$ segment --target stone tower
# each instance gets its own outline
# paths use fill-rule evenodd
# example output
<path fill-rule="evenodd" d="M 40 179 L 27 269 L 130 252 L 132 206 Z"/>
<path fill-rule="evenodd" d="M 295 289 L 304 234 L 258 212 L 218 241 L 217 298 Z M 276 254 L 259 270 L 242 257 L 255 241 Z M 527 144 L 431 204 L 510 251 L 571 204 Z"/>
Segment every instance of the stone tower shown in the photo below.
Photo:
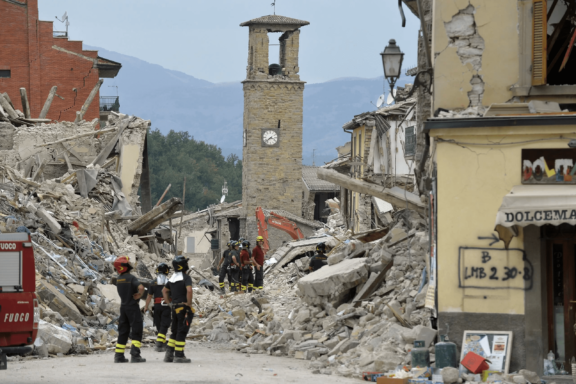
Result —
<path fill-rule="evenodd" d="M 243 83 L 244 97 L 243 146 L 243 205 L 247 221 L 246 235 L 253 235 L 252 221 L 257 207 L 285 210 L 298 216 L 302 216 L 302 151 L 303 95 L 305 81 L 300 81 L 298 59 L 300 28 L 310 22 L 275 15 L 270 15 L 248 21 L 240 25 L 249 27 L 249 44 L 247 76 Z M 280 37 L 278 43 L 280 47 L 280 54 L 275 63 L 269 63 L 269 33 L 279 33 Z"/>

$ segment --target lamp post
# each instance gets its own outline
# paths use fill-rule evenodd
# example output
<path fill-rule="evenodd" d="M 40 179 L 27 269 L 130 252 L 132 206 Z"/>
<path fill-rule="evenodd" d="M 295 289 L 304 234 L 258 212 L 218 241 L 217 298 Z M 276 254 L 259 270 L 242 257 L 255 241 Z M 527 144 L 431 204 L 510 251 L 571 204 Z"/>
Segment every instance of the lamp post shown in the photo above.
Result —
<path fill-rule="evenodd" d="M 430 89 L 432 84 L 432 67 L 419 72 L 416 76 L 414 84 L 412 88 L 406 97 L 398 97 L 395 95 L 393 90 L 395 85 L 401 74 L 403 58 L 404 54 L 396 44 L 395 40 L 391 39 L 388 44 L 380 55 L 382 56 L 382 61 L 385 77 L 389 83 L 391 95 L 396 102 L 403 101 L 411 97 L 416 89 L 420 86 L 425 86 L 428 93 L 430 93 Z"/>
<path fill-rule="evenodd" d="M 385 77 L 389 83 L 391 94 L 394 96 L 393 90 L 396 82 L 399 78 L 401 74 L 402 65 L 404 53 L 401 52 L 400 47 L 397 46 L 395 40 L 391 39 L 388 44 L 380 55 L 382 56 L 382 61 L 384 72 Z"/>

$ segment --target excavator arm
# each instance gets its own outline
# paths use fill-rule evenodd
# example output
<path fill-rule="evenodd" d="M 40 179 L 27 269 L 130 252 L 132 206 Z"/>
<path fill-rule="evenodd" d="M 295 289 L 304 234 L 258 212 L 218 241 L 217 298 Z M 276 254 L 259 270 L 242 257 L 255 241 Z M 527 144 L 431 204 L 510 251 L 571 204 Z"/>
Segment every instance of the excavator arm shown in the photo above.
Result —
<path fill-rule="evenodd" d="M 295 240 L 301 240 L 305 238 L 302 232 L 294 222 L 284 217 L 273 212 L 271 212 L 267 222 L 263 211 L 261 207 L 256 208 L 256 214 L 258 226 L 258 234 L 264 238 L 264 245 L 263 249 L 267 252 L 270 249 L 268 239 L 268 226 L 279 229 L 287 233 Z"/>

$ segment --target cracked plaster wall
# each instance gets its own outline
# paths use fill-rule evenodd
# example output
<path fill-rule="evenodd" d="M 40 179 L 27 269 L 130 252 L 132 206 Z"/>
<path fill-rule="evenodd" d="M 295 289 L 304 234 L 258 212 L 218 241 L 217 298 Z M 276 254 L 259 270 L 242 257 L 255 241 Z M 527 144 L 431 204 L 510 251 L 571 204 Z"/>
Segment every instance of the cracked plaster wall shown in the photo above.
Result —
<path fill-rule="evenodd" d="M 493 103 L 505 103 L 513 97 L 508 88 L 519 81 L 519 53 L 518 48 L 519 40 L 518 23 L 519 17 L 517 0 L 437 0 L 434 4 L 433 45 L 435 78 L 433 109 L 442 108 L 453 110 L 471 107 L 486 107 Z"/>

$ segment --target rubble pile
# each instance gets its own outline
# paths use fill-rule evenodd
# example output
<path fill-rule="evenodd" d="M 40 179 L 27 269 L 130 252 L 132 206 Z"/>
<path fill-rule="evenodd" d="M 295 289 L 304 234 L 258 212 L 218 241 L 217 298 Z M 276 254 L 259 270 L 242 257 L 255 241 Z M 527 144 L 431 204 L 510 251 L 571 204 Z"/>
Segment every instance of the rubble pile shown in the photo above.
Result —
<path fill-rule="evenodd" d="M 154 212 L 141 216 L 138 200 L 125 197 L 114 150 L 121 151 L 122 142 L 133 144 L 137 137 L 144 137 L 150 121 L 118 114 L 98 136 L 91 122 L 47 124 L 33 127 L 22 126 L 17 128 L 4 123 L 2 128 L 12 132 L 13 147 L 2 149 L 3 160 L 0 164 L 0 233 L 25 232 L 31 234 L 35 257 L 37 293 L 41 311 L 41 320 L 36 347 L 37 353 L 41 356 L 81 353 L 112 348 L 116 340 L 120 303 L 114 281 L 116 274 L 111 263 L 120 255 L 127 255 L 136 265 L 134 273 L 148 286 L 152 278 L 148 268 L 154 268 L 160 262 L 169 262 L 174 256 L 161 250 L 154 252 L 138 235 L 140 230 L 158 221 L 168 208 L 182 207 L 178 199 L 172 199 L 156 208 Z M 57 163 L 70 140 L 61 140 L 75 136 L 85 147 L 93 149 L 93 156 L 85 158 L 79 155 L 73 162 L 84 162 L 84 167 L 78 166 L 65 170 L 56 178 L 46 179 L 43 172 L 48 164 Z M 151 319 L 148 314 L 145 318 L 145 335 L 154 336 Z"/>
<path fill-rule="evenodd" d="M 425 256 L 428 248 L 428 238 L 423 221 L 414 221 L 412 229 L 406 225 L 405 220 L 400 219 L 386 236 L 370 242 L 364 242 L 339 228 L 329 227 L 318 232 L 323 235 L 316 242 L 325 241 L 333 250 L 328 260 L 329 265 L 307 275 L 309 258 L 307 253 L 281 267 L 282 261 L 267 267 L 265 274 L 265 294 L 227 294 L 223 296 L 205 289 L 195 289 L 195 301 L 203 304 L 194 321 L 188 338 L 209 342 L 231 343 L 238 351 L 248 354 L 264 353 L 276 356 L 286 356 L 310 361 L 310 369 L 317 373 L 360 377 L 363 371 L 386 371 L 410 363 L 410 351 L 415 340 L 423 340 L 432 351 L 436 332 L 430 325 L 430 310 L 424 307 L 427 285 Z M 414 212 L 401 211 L 397 218 L 418 214 Z M 335 213 L 329 222 L 337 223 L 339 213 Z"/>

